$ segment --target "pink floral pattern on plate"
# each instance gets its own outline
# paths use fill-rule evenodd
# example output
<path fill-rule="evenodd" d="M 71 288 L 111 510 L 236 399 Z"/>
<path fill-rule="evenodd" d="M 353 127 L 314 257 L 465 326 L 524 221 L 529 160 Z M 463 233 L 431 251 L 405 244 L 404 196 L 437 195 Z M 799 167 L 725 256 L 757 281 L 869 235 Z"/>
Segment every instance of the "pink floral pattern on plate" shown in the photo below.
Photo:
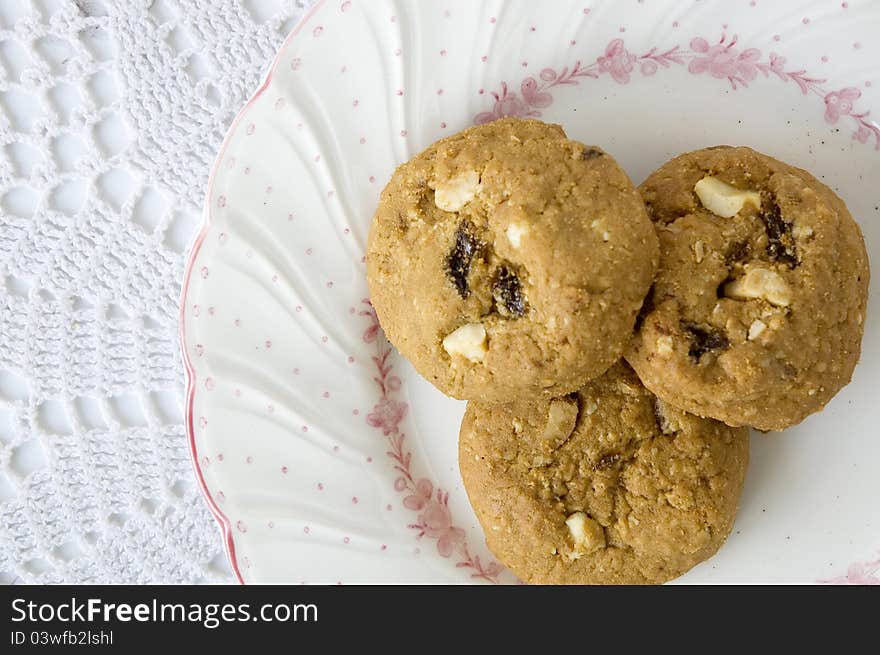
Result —
<path fill-rule="evenodd" d="M 563 102 L 563 96 L 556 97 L 557 88 L 566 85 L 579 85 L 583 81 L 589 79 L 598 80 L 605 75 L 608 83 L 624 85 L 639 81 L 641 78 L 656 75 L 663 69 L 677 68 L 682 78 L 686 77 L 696 83 L 691 85 L 704 91 L 731 89 L 738 94 L 748 93 L 745 89 L 755 86 L 758 82 L 765 83 L 767 78 L 777 82 L 792 82 L 791 86 L 800 90 L 804 98 L 810 96 L 810 102 L 805 102 L 803 106 L 808 110 L 819 106 L 819 102 L 812 97 L 822 98 L 823 119 L 830 125 L 838 124 L 845 130 L 852 125 L 854 138 L 861 143 L 868 144 L 880 147 L 880 132 L 877 125 L 863 105 L 865 101 L 864 97 L 870 94 L 866 89 L 864 93 L 854 86 L 844 86 L 840 84 L 827 84 L 825 80 L 813 75 L 808 75 L 806 71 L 790 65 L 786 65 L 786 59 L 761 44 L 761 48 L 745 48 L 737 42 L 735 37 L 729 39 L 724 35 L 715 43 L 701 37 L 676 42 L 681 44 L 670 47 L 634 47 L 632 42 L 628 43 L 622 38 L 615 38 L 605 42 L 591 41 L 597 45 L 597 50 L 579 61 L 568 62 L 568 66 L 557 68 L 538 68 L 530 75 L 517 75 L 515 81 L 510 79 L 500 85 L 500 90 L 491 94 L 495 102 L 489 101 L 488 109 L 475 118 L 480 122 L 508 115 L 539 116 L 555 103 Z M 405 426 L 415 419 L 412 411 L 405 401 L 401 389 L 403 375 L 392 354 L 392 349 L 383 336 L 371 307 L 367 302 L 358 319 L 368 318 L 368 326 L 361 323 L 355 325 L 360 338 L 368 347 L 370 359 L 358 357 L 363 360 L 369 377 L 365 381 L 370 387 L 369 394 L 372 398 L 369 404 L 371 408 L 366 411 L 355 410 L 353 414 L 358 422 L 364 421 L 369 428 L 363 436 L 358 432 L 358 440 L 362 437 L 372 441 L 373 446 L 379 447 L 386 451 L 391 465 L 385 468 L 385 473 L 395 472 L 387 481 L 389 492 L 394 486 L 394 493 L 399 494 L 401 506 L 403 510 L 403 519 L 398 526 L 400 530 L 405 524 L 409 533 L 421 540 L 425 557 L 439 557 L 441 561 L 461 567 L 464 575 L 495 582 L 503 580 L 507 574 L 499 564 L 483 556 L 483 560 L 470 554 L 478 548 L 479 532 L 475 531 L 470 535 L 463 529 L 461 518 L 453 515 L 454 502 L 450 507 L 450 498 L 445 489 L 451 489 L 451 483 L 443 482 L 440 477 L 426 477 L 420 469 L 417 453 L 409 448 L 415 435 L 411 433 L 404 435 Z M 228 497 L 232 498 L 238 489 L 233 486 L 251 482 L 241 477 L 237 478 L 229 477 L 228 471 L 223 474 L 228 477 L 220 478 L 219 474 L 208 479 L 216 488 L 208 489 L 206 480 L 202 475 L 202 468 L 208 464 L 208 449 L 215 443 L 204 428 L 207 424 L 207 420 L 194 414 L 195 400 L 211 389 L 216 400 L 218 390 L 222 388 L 221 379 L 206 376 L 209 367 L 205 369 L 212 344 L 203 345 L 200 341 L 192 350 L 184 347 L 184 357 L 188 374 L 187 385 L 187 430 L 199 479 L 211 507 L 216 514 L 224 529 L 224 536 L 232 564 L 237 576 L 241 581 L 240 563 L 242 569 L 248 569 L 250 559 L 243 554 L 250 549 L 258 550 L 265 541 L 259 538 L 259 530 L 252 529 L 255 524 L 251 523 L 251 529 L 246 532 L 247 525 L 236 516 L 233 520 L 220 507 L 230 508 Z M 260 141 L 272 133 L 271 129 L 262 129 L 256 121 L 261 111 L 257 102 L 261 94 L 266 90 L 275 91 L 280 88 L 272 79 L 273 75 L 277 78 L 294 84 L 294 79 L 289 75 L 296 75 L 295 84 L 300 85 L 302 78 L 316 80 L 308 77 L 311 66 L 322 59 L 332 59 L 335 65 L 337 54 L 343 54 L 331 40 L 346 32 L 342 19 L 335 23 L 331 14 L 345 15 L 346 21 L 354 17 L 352 10 L 360 7 L 374 7 L 374 3 L 343 3 L 342 9 L 336 12 L 340 5 L 332 5 L 332 10 L 330 3 L 320 3 L 328 9 L 320 16 L 325 25 L 314 28 L 307 21 L 295 30 L 293 34 L 308 25 L 308 29 L 302 29 L 308 40 L 299 39 L 295 44 L 296 53 L 290 48 L 291 40 L 283 48 L 264 86 L 257 94 L 237 120 L 236 125 L 240 126 L 242 134 L 251 134 L 249 144 L 244 152 L 260 153 L 254 144 L 266 142 Z M 250 201 L 257 202 L 256 197 L 252 198 L 248 196 L 244 198 L 240 195 L 236 198 L 225 193 L 221 196 L 213 194 L 215 190 L 224 189 L 226 178 L 235 167 L 235 157 L 231 157 L 221 171 L 218 165 L 212 173 L 209 196 L 211 200 L 206 209 L 206 221 L 189 261 L 185 275 L 185 289 L 193 282 L 193 286 L 189 289 L 193 302 L 187 302 L 185 291 L 181 319 L 183 325 L 182 336 L 186 345 L 191 348 L 196 342 L 190 339 L 203 334 L 194 329 L 194 319 L 199 315 L 198 304 L 192 305 L 206 293 L 202 280 L 211 279 L 216 291 L 217 285 L 216 280 L 222 279 L 224 268 L 220 260 L 215 259 L 213 264 L 204 251 L 199 255 L 199 247 L 212 230 L 222 229 L 231 211 L 247 208 Z M 454 75 L 456 71 L 466 70 L 468 57 L 479 58 L 482 54 L 482 61 L 502 59 L 506 54 L 502 51 L 496 55 L 494 50 L 490 50 L 488 55 L 469 47 L 456 48 L 450 47 L 448 53 L 446 49 L 452 42 L 437 41 L 432 43 L 432 51 L 438 53 L 444 63 L 454 62 L 456 66 L 450 68 L 450 75 Z M 327 211 L 323 197 L 323 191 L 311 195 L 316 196 L 308 201 L 314 204 L 314 212 L 304 211 L 308 204 L 306 200 L 311 185 L 305 185 L 296 201 L 297 205 L 297 218 L 305 228 L 324 223 L 326 219 L 339 219 L 344 212 Z M 461 91 L 462 102 L 449 103 L 450 98 L 456 97 L 452 91 L 452 84 L 444 84 L 446 91 L 438 89 L 437 94 L 442 96 L 445 102 L 440 108 L 442 113 L 436 117 L 440 128 L 444 130 L 461 123 L 461 119 L 474 118 L 473 116 L 461 116 L 461 108 L 469 106 L 464 97 L 476 92 L 476 88 L 470 89 L 456 88 L 456 92 Z M 844 568 L 845 574 L 830 580 L 821 580 L 827 583 L 854 584 L 867 584 L 880 582 L 880 560 L 873 562 L 861 562 L 851 565 L 848 569 Z M 375 194 L 376 188 L 377 174 L 381 175 L 375 166 L 381 165 L 382 158 L 380 154 L 390 150 L 387 148 L 381 148 L 370 157 L 370 169 L 364 171 L 364 177 L 370 181 L 370 193 Z M 266 580 L 269 573 L 277 580 L 288 574 L 291 569 L 278 566 L 273 562 L 262 562 L 267 565 L 272 564 L 272 568 L 267 566 L 257 567 L 263 569 L 262 578 L 254 573 L 254 581 Z M 538 35 L 546 34 L 557 35 L 561 33 L 558 29 L 546 29 L 559 26 L 550 20 L 553 15 L 561 12 L 543 12 L 542 20 L 546 20 L 548 25 L 539 27 L 537 31 Z M 317 166 L 320 161 L 321 172 L 326 167 L 332 173 L 326 157 L 322 158 L 320 153 L 315 153 L 310 150 L 304 154 L 304 160 L 313 161 Z M 407 136 L 406 111 L 399 114 L 403 121 L 399 124 L 390 125 L 393 135 Z M 334 45 L 333 57 L 320 56 L 321 51 L 308 49 L 315 43 Z M 289 102 L 279 105 L 279 99 L 265 100 L 275 113 L 281 109 L 292 110 L 297 104 Z M 693 33 L 714 33 L 714 26 L 721 16 L 712 16 L 706 26 L 694 29 Z M 370 103 L 364 101 L 365 96 L 352 102 L 352 110 L 362 113 L 368 111 Z M 320 340 L 328 349 L 336 354 L 335 349 L 339 345 L 333 343 L 332 334 L 330 339 L 325 335 Z M 389 563 L 376 565 L 392 568 L 405 558 L 381 558 L 382 562 Z M 361 146 L 370 142 L 356 131 L 347 136 L 355 142 L 359 136 Z M 311 126 L 306 122 L 293 122 L 297 131 L 301 130 L 306 134 Z M 395 94 L 393 101 L 398 103 L 398 97 L 402 96 L 404 91 L 402 87 L 398 89 L 390 86 L 390 92 Z M 294 467 L 280 466 L 280 473 L 289 479 L 293 477 L 287 473 L 295 471 Z M 437 30 L 442 33 L 443 38 L 452 40 L 461 35 L 454 32 Z M 399 56 L 401 50 L 396 42 L 384 50 Z M 230 245 L 229 233 L 222 232 L 217 242 Z M 302 221 L 300 217 L 307 216 L 311 214 L 322 219 L 317 221 Z M 344 235 L 354 235 L 353 225 L 345 224 Z M 254 170 L 247 166 L 239 165 L 244 175 L 252 174 Z M 207 277 L 207 267 L 203 271 L 202 262 L 211 264 L 210 278 Z M 230 486 L 226 488 L 226 494 L 215 485 L 228 482 Z M 358 310 L 351 308 L 346 298 L 343 306 L 356 315 Z M 213 313 L 203 308 L 211 306 L 203 302 L 201 316 Z M 212 452 L 213 461 L 223 460 L 222 454 Z M 236 128 L 231 128 L 229 142 L 234 143 Z M 255 214 L 261 216 L 265 214 L 259 207 L 251 207 Z M 298 147 L 313 148 L 313 142 L 308 140 L 308 145 L 294 144 Z M 244 323 L 240 324 L 239 317 L 234 319 L 235 328 L 242 327 Z M 628 21 L 634 8 L 624 10 Z M 873 69 L 866 65 L 860 71 L 873 73 Z M 464 14 L 463 8 L 461 12 L 455 11 L 449 25 L 456 19 L 456 14 Z M 406 89 L 406 97 L 412 97 L 414 89 Z M 232 342 L 213 342 L 217 345 L 230 346 Z M 796 47 L 792 41 L 791 57 L 795 57 Z M 612 6 L 617 7 L 620 3 L 608 3 L 608 15 Z M 346 73 L 347 65 L 341 65 L 340 74 Z M 241 391 L 234 389 L 234 397 L 238 400 Z M 297 304 L 296 308 L 297 314 L 306 308 Z M 384 88 L 381 83 L 373 85 L 374 90 Z M 293 221 L 293 212 L 286 215 L 288 221 Z M 305 253 L 310 256 L 313 254 L 312 248 L 308 247 Z M 349 494 L 345 494 L 344 500 L 348 509 Z M 293 368 L 294 375 L 300 375 L 300 368 Z M 348 363 L 354 363 L 355 358 L 349 354 Z M 321 39 L 313 39 L 319 32 L 324 34 Z M 383 107 L 385 103 L 377 102 L 373 107 Z M 352 494 L 351 503 L 358 503 L 357 498 Z M 397 24 L 389 34 L 397 34 Z M 279 125 L 283 124 L 289 126 L 289 121 L 278 121 Z M 341 131 L 342 120 L 334 128 Z M 761 33 L 762 25 L 758 24 L 754 27 Z M 195 359 L 190 362 L 190 353 L 195 353 Z M 468 544 L 468 536 L 472 536 L 470 550 Z M 252 561 L 256 557 L 252 552 L 248 552 Z M 746 27 L 745 23 L 740 32 L 746 34 Z M 547 47 L 555 46 L 548 38 Z M 201 429 L 195 430 L 196 418 Z M 412 11 L 413 18 L 419 18 L 416 11 Z M 259 202 L 265 205 L 263 196 L 260 195 Z M 187 320 L 192 334 L 187 334 Z M 375 117 L 380 117 L 381 112 L 376 109 Z M 366 180 L 361 180 L 362 185 L 367 189 Z M 310 430 L 309 435 L 315 434 L 319 430 Z M 715 82 L 727 80 L 727 84 L 719 84 Z M 317 490 L 323 490 L 323 486 L 319 482 Z M 321 12 L 313 10 L 310 17 Z M 417 134 L 411 130 L 409 139 Z M 276 411 L 270 404 L 268 412 Z M 496 42 L 502 42 L 510 39 L 496 39 Z M 853 42 L 853 47 L 857 49 L 861 46 Z M 868 149 L 862 147 L 862 157 Z M 810 579 L 817 579 L 817 575 L 811 574 Z M 334 446 L 333 453 L 338 452 L 338 446 Z M 303 384 L 304 378 L 300 377 L 298 383 Z M 334 77 L 332 84 L 340 84 Z M 218 221 L 219 225 L 211 225 L 212 221 Z M 329 398 L 325 390 L 322 398 Z M 292 557 L 289 561 L 296 561 L 300 558 Z M 246 257 L 251 258 L 251 252 L 247 251 Z M 232 459 L 227 451 L 227 462 Z M 203 457 L 197 457 L 198 453 L 203 451 Z M 367 462 L 372 461 L 373 457 L 366 457 Z M 388 550 L 383 543 L 381 551 Z M 565 43 L 567 53 L 572 52 Z M 377 91 L 374 97 L 378 98 L 381 94 Z M 320 285 L 324 286 L 325 280 L 320 280 Z M 296 430 L 299 434 L 299 426 L 293 426 Z M 580 43 L 585 43 L 587 39 L 581 39 Z M 431 81 L 427 76 L 423 82 Z M 488 98 L 490 94 L 481 90 Z M 256 467 L 245 467 L 251 471 Z M 448 11 L 444 18 L 450 18 Z M 621 34 L 624 31 L 621 20 Z M 339 289 L 343 286 L 338 284 L 335 288 Z M 519 56 L 511 52 L 509 56 Z M 528 67 L 529 63 L 523 62 L 524 66 Z M 183 311 L 190 307 L 192 311 Z M 443 476 L 442 470 L 437 476 Z M 236 531 L 236 525 L 242 526 Z M 297 567 L 291 567 L 298 573 Z M 828 58 L 822 57 L 823 63 Z M 783 85 L 776 85 L 780 90 Z M 256 129 L 249 129 L 252 124 Z M 273 275 L 272 282 L 277 282 Z M 673 22 L 673 28 L 678 26 Z M 572 40 L 572 46 L 577 44 Z M 552 53 L 557 50 L 547 50 Z M 381 76 L 376 81 L 381 82 Z M 296 152 L 294 147 L 290 152 Z M 197 361 L 199 366 L 193 366 Z M 358 49 L 352 48 L 353 53 Z M 328 35 L 332 39 L 328 42 Z M 411 79 L 404 76 L 404 80 Z M 280 530 L 274 534 L 281 534 Z M 871 51 L 866 49 L 865 54 Z M 868 82 L 864 81 L 866 88 Z M 420 8 L 423 3 L 418 3 Z M 414 144 L 407 142 L 409 146 Z M 219 434 L 219 430 L 213 433 Z M 393 507 L 388 505 L 389 510 Z M 276 348 L 275 352 L 281 349 Z M 325 79 L 330 80 L 329 76 Z"/>
<path fill-rule="evenodd" d="M 377 353 L 371 357 L 376 373 L 374 379 L 379 391 L 379 400 L 366 418 L 366 422 L 372 427 L 382 432 L 387 441 L 389 449 L 386 453 L 392 461 L 397 475 L 394 484 L 395 491 L 405 495 L 402 506 L 416 513 L 415 521 L 407 525 L 416 532 L 419 539 L 426 537 L 436 542 L 436 548 L 439 555 L 445 558 L 456 557 L 456 567 L 472 569 L 471 577 L 497 583 L 503 567 L 495 561 L 482 562 L 479 556 L 472 555 L 469 550 L 465 530 L 455 525 L 448 503 L 448 493 L 423 476 L 417 479 L 412 469 L 412 454 L 405 445 L 406 434 L 400 430 L 400 426 L 408 411 L 407 403 L 398 400 L 393 396 L 401 389 L 401 379 L 394 374 L 390 356 L 393 350 L 381 331 L 378 319 L 369 299 L 363 299 L 364 307 L 358 314 L 371 322 L 361 337 L 365 343 L 376 343 Z"/>
<path fill-rule="evenodd" d="M 880 126 L 870 118 L 870 110 L 857 110 L 856 103 L 862 95 L 858 88 L 848 87 L 832 90 L 825 87 L 827 80 L 808 75 L 806 70 L 786 70 L 786 59 L 772 51 L 764 61 L 761 50 L 754 48 L 740 49 L 736 35 L 730 38 L 724 33 L 714 45 L 702 37 L 695 37 L 689 42 L 690 50 L 686 50 L 677 45 L 664 50 L 654 46 L 640 55 L 626 48 L 623 39 L 614 38 L 592 64 L 583 64 L 581 60 L 559 70 L 543 68 L 537 78 L 528 75 L 520 84 L 520 95 L 510 89 L 506 81 L 501 82 L 499 91 L 490 93 L 496 99 L 491 109 L 476 115 L 473 122 L 480 124 L 506 116 L 539 117 L 542 110 L 553 103 L 552 89 L 561 85 L 578 85 L 582 79 L 608 75 L 618 84 L 629 84 L 637 67 L 642 76 L 652 76 L 661 68 L 686 65 L 691 75 L 707 75 L 714 78 L 727 80 L 733 90 L 746 87 L 761 75 L 768 78 L 772 76 L 784 82 L 793 82 L 804 95 L 814 95 L 823 99 L 825 106 L 824 119 L 829 124 L 835 124 L 844 118 L 854 126 L 853 139 L 865 144 L 872 140 L 876 150 L 880 151 Z"/>
<path fill-rule="evenodd" d="M 852 563 L 848 568 L 846 574 L 834 578 L 823 580 L 819 580 L 820 583 L 840 585 L 880 585 L 880 559 L 872 561 Z"/>
<path fill-rule="evenodd" d="M 856 103 L 863 93 L 857 87 L 847 87 L 831 90 L 825 87 L 826 79 L 810 76 L 805 69 L 787 70 L 786 58 L 772 51 L 764 61 L 761 49 L 753 48 L 740 49 L 736 34 L 729 38 L 723 33 L 715 45 L 700 36 L 691 39 L 688 51 L 676 45 L 664 50 L 654 46 L 639 55 L 627 49 L 623 39 L 617 38 L 610 41 L 601 55 L 590 65 L 579 60 L 559 70 L 547 67 L 541 70 L 537 78 L 528 75 L 520 84 L 520 96 L 510 89 L 506 81 L 500 82 L 500 91 L 490 93 L 495 100 L 491 109 L 474 116 L 474 124 L 483 124 L 506 116 L 541 117 L 541 110 L 553 104 L 552 88 L 564 85 L 579 85 L 582 79 L 597 79 L 607 74 L 619 85 L 629 84 L 636 69 L 644 76 L 652 76 L 661 68 L 687 65 L 687 71 L 693 75 L 707 75 L 714 78 L 727 80 L 733 91 L 747 87 L 760 75 L 794 83 L 804 95 L 814 95 L 822 98 L 825 106 L 824 119 L 831 126 L 846 118 L 854 126 L 853 139 L 866 145 L 872 139 L 876 150 L 880 151 L 880 126 L 870 118 L 870 110 L 857 110 Z M 818 581 L 830 584 L 880 584 L 880 560 L 852 563 L 844 576 Z"/>

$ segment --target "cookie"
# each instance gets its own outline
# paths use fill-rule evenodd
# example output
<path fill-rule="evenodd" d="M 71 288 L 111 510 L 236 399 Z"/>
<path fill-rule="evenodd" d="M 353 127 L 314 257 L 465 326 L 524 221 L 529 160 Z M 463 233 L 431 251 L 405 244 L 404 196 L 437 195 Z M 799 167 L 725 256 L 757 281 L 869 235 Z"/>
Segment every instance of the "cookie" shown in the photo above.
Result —
<path fill-rule="evenodd" d="M 525 582 L 547 584 L 658 584 L 675 578 L 715 553 L 731 531 L 748 462 L 748 430 L 695 416 L 673 408 L 646 391 L 631 368 L 622 361 L 574 394 L 550 400 L 492 405 L 470 401 L 462 424 L 459 447 L 460 470 L 470 500 L 485 533 L 487 545 L 497 558 Z"/>
<path fill-rule="evenodd" d="M 468 129 L 439 141 L 397 169 L 381 196 L 369 237 L 366 265 L 371 298 L 386 336 L 426 379 L 454 398 L 500 401 L 540 394 L 557 395 L 569 392 L 608 369 L 620 356 L 631 335 L 635 319 L 653 277 L 659 252 L 656 235 L 635 187 L 612 158 L 601 150 L 567 139 L 561 127 L 532 120 L 508 118 Z"/>
<path fill-rule="evenodd" d="M 664 400 L 687 411 L 734 425 L 748 425 L 763 430 L 779 430 L 797 423 L 823 407 L 850 379 L 859 357 L 869 280 L 868 261 L 862 234 L 841 199 L 809 173 L 747 148 L 722 146 L 687 153 L 667 162 L 639 187 L 661 242 L 661 261 L 654 285 L 641 314 L 637 332 L 626 357 L 646 386 Z"/>

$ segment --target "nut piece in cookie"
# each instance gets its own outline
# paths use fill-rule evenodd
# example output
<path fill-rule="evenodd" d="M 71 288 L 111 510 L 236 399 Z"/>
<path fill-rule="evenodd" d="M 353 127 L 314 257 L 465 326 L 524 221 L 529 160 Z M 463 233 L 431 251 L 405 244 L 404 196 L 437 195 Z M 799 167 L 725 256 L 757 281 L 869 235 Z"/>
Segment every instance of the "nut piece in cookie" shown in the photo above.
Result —
<path fill-rule="evenodd" d="M 750 326 L 747 336 L 747 339 L 751 341 L 757 339 L 767 328 L 767 324 L 760 319 L 755 319 Z"/>
<path fill-rule="evenodd" d="M 748 204 L 759 208 L 761 204 L 760 194 L 752 191 L 738 189 L 715 177 L 707 176 L 698 181 L 694 186 L 694 190 L 703 206 L 713 213 L 721 217 L 728 218 L 735 216 Z"/>
<path fill-rule="evenodd" d="M 638 584 L 666 582 L 713 555 L 731 532 L 748 461 L 748 430 L 693 416 L 660 401 L 642 386 L 631 368 L 622 361 L 569 397 L 496 404 L 469 402 L 459 434 L 459 462 L 464 485 L 493 555 L 525 582 L 544 584 Z"/>
<path fill-rule="evenodd" d="M 573 548 L 569 556 L 572 560 L 584 555 L 606 547 L 606 540 L 602 526 L 583 512 L 575 512 L 568 517 L 565 522 L 569 530 L 573 544 Z"/>
<path fill-rule="evenodd" d="M 475 197 L 479 184 L 479 175 L 477 171 L 470 170 L 459 174 L 437 185 L 434 194 L 435 205 L 446 212 L 457 212 Z"/>
<path fill-rule="evenodd" d="M 779 273 L 764 268 L 752 267 L 747 266 L 745 275 L 724 285 L 724 294 L 728 297 L 740 299 L 763 299 L 775 306 L 786 307 L 791 303 L 791 290 Z"/>
<path fill-rule="evenodd" d="M 560 446 L 571 434 L 574 430 L 578 414 L 577 398 L 567 397 L 552 399 L 549 404 L 547 423 L 542 434 L 542 439 L 554 449 Z"/>
<path fill-rule="evenodd" d="M 482 362 L 488 349 L 487 344 L 487 333 L 482 324 L 476 323 L 461 326 L 443 339 L 443 347 L 449 355 L 462 357 L 474 363 Z"/>
<path fill-rule="evenodd" d="M 683 154 L 664 164 L 639 187 L 661 239 L 661 257 L 658 273 L 625 356 L 648 388 L 666 402 L 698 415 L 765 430 L 779 430 L 798 423 L 824 406 L 849 381 L 859 357 L 870 274 L 866 249 L 859 226 L 836 194 L 811 174 L 745 147 L 717 147 Z"/>

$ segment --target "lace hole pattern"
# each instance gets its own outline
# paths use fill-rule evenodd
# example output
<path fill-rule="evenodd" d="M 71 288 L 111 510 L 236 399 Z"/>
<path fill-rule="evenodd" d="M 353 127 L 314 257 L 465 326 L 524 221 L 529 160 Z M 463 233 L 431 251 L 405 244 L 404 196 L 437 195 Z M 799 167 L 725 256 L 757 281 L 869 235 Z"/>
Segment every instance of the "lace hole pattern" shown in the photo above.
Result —
<path fill-rule="evenodd" d="M 313 0 L 233 0 L 221 3 L 191 3 L 180 0 L 3 0 L 0 11 L 0 583 L 159 583 L 228 582 L 231 578 L 217 530 L 194 481 L 183 426 L 183 372 L 177 345 L 178 300 L 185 250 L 197 226 L 209 168 L 230 121 L 258 85 L 280 42 Z"/>

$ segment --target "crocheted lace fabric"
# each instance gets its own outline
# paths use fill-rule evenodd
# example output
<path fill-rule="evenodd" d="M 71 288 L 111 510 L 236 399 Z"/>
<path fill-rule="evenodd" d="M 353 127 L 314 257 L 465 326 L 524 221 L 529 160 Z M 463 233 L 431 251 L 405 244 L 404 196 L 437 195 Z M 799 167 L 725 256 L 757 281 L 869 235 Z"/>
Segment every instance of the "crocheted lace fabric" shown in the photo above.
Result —
<path fill-rule="evenodd" d="M 208 170 L 231 120 L 255 88 L 281 42 L 311 1 L 305 0 L 1 0 L 0 5 L 0 583 L 231 582 L 219 533 L 195 483 L 183 426 L 183 371 L 177 344 L 179 290 L 186 249 L 198 222 Z"/>

